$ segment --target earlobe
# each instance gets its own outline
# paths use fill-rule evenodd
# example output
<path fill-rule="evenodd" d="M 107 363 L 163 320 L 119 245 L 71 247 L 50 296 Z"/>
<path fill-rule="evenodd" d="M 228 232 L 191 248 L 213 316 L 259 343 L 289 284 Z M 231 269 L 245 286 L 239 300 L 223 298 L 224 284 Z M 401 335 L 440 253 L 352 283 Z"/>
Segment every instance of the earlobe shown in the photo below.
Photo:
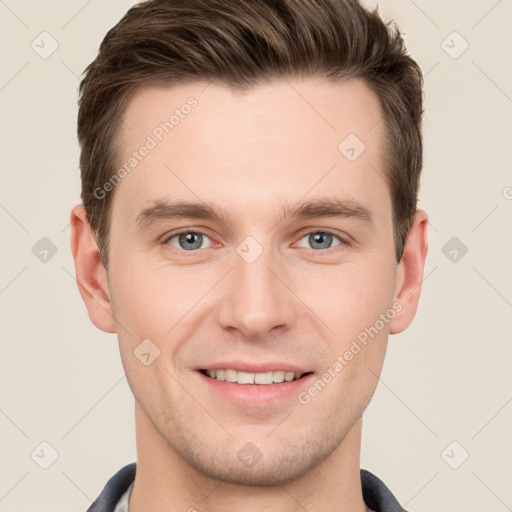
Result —
<path fill-rule="evenodd" d="M 400 303 L 400 311 L 390 323 L 390 334 L 396 334 L 405 330 L 412 322 L 416 314 L 422 287 L 423 276 L 425 261 L 428 250 L 428 215 L 422 210 L 417 210 L 414 218 L 414 222 L 406 241 L 402 257 L 397 270 L 397 286 L 395 302 Z"/>
<path fill-rule="evenodd" d="M 102 262 L 96 241 L 92 233 L 92 229 L 86 216 L 84 206 L 80 204 L 72 208 L 70 219 L 71 229 L 71 248 L 75 264 L 76 278 L 80 293 L 88 311 L 89 317 L 95 326 L 108 333 L 116 333 L 115 321 L 113 317 L 106 271 Z"/>

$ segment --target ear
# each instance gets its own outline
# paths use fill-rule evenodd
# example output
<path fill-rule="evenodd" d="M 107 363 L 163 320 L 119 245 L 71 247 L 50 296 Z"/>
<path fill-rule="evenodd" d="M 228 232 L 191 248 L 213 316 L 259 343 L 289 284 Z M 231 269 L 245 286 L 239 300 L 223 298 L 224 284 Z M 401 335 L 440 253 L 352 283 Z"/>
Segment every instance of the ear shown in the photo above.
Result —
<path fill-rule="evenodd" d="M 428 215 L 422 210 L 417 210 L 414 217 L 414 222 L 406 241 L 402 257 L 397 270 L 397 285 L 395 295 L 394 303 L 398 301 L 402 305 L 402 309 L 393 319 L 390 323 L 390 334 L 396 334 L 405 330 L 412 322 L 416 314 L 422 286 L 424 267 L 426 257 L 428 249 Z"/>
<path fill-rule="evenodd" d="M 98 245 L 92 229 L 86 216 L 83 204 L 79 204 L 72 208 L 70 220 L 71 228 L 71 248 L 75 264 L 76 278 L 80 293 L 88 311 L 89 317 L 95 326 L 108 333 L 116 333 L 115 322 L 113 316 L 108 285 L 107 274 L 100 256 Z"/>

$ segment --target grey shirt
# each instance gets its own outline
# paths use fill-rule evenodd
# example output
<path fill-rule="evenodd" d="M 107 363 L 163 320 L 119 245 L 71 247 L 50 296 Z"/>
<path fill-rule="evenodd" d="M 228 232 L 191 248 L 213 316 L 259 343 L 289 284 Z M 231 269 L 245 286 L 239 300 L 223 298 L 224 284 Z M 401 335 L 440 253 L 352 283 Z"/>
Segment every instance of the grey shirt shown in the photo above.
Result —
<path fill-rule="evenodd" d="M 136 473 L 136 463 L 135 462 L 125 466 L 109 479 L 98 498 L 91 505 L 86 512 L 127 512 L 128 508 L 128 503 Z M 407 512 L 398 502 L 394 496 L 384 483 L 376 476 L 367 470 L 361 469 L 361 479 L 363 498 L 367 506 L 375 512 Z"/>

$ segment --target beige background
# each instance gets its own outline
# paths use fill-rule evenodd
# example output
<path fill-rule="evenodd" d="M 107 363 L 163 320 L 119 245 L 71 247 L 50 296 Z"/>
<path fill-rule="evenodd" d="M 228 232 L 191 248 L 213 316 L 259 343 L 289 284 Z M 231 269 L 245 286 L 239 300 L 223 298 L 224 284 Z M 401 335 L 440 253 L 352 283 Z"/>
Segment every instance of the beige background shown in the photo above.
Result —
<path fill-rule="evenodd" d="M 425 161 L 420 206 L 430 214 L 430 249 L 426 266 L 423 295 L 416 321 L 405 333 L 391 337 L 387 359 L 377 392 L 366 414 L 361 465 L 379 475 L 410 511 L 512 511 L 512 387 L 511 383 L 512 241 L 512 75 L 510 65 L 512 4 L 510 0 L 455 1 L 385 0 L 379 3 L 382 12 L 395 18 L 406 32 L 408 46 L 426 74 Z M 122 369 L 115 335 L 101 333 L 89 320 L 77 288 L 69 242 L 69 214 L 80 193 L 76 125 L 78 77 L 96 53 L 100 41 L 133 2 L 129 1 L 68 0 L 64 1 L 0 0 L 2 59 L 0 70 L 1 146 L 0 222 L 2 237 L 0 260 L 1 352 L 0 367 L 0 512 L 85 510 L 98 495 L 108 478 L 124 465 L 135 460 L 133 399 Z M 51 240 L 58 252 L 43 263 L 32 251 L 43 236 Z M 30 47 L 33 40 L 39 53 L 51 50 L 52 38 L 59 44 L 55 52 L 44 59 Z M 50 462 L 51 448 L 40 443 L 47 441 L 59 456 L 46 470 L 38 464 Z M 469 458 L 456 470 L 449 466 L 459 465 L 467 451 Z M 443 247 L 455 236 L 457 246 Z M 460 243 L 469 250 L 461 257 Z"/>

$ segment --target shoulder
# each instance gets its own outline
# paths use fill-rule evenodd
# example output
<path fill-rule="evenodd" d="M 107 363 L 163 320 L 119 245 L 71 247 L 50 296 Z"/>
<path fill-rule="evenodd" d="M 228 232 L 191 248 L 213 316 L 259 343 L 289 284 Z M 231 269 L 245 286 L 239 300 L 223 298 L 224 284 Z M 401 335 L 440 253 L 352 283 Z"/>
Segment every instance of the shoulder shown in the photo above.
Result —
<path fill-rule="evenodd" d="M 376 512 L 407 512 L 399 503 L 393 494 L 380 478 L 368 471 L 361 468 L 361 479 L 363 498 L 367 506 Z"/>
<path fill-rule="evenodd" d="M 135 479 L 136 469 L 136 463 L 134 462 L 123 467 L 109 479 L 98 497 L 87 510 L 87 512 L 113 512 L 116 505 L 124 493 Z"/>

